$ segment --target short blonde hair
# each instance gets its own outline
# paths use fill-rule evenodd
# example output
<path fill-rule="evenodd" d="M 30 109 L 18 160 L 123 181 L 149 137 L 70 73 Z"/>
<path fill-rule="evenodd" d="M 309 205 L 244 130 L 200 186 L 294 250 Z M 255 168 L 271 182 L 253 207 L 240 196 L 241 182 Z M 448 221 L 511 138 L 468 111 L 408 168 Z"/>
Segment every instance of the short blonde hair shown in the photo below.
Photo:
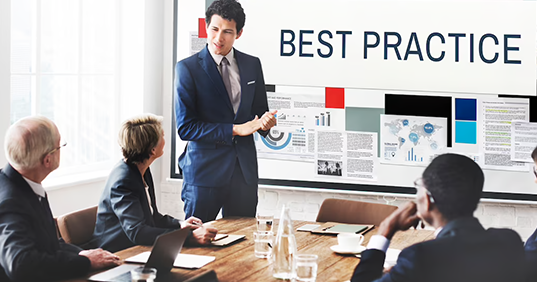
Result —
<path fill-rule="evenodd" d="M 17 168 L 24 169 L 32 169 L 39 165 L 43 159 L 50 151 L 54 150 L 56 143 L 59 138 L 59 133 L 55 124 L 49 119 L 43 116 L 32 116 L 21 119 L 10 126 L 6 134 L 4 146 L 6 156 L 10 164 Z"/>
<path fill-rule="evenodd" d="M 150 114 L 145 114 L 137 116 L 128 119 L 122 123 L 119 133 L 119 138 L 118 142 L 122 150 L 123 155 L 127 162 L 136 164 L 141 163 L 150 158 L 152 149 L 156 147 L 163 133 L 162 125 L 163 117 Z"/>

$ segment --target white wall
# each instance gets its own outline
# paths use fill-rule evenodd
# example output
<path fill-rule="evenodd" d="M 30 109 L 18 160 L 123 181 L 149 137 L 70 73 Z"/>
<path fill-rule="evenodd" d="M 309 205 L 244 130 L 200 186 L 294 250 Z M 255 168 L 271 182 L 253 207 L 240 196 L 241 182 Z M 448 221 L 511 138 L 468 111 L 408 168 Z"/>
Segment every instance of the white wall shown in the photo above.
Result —
<path fill-rule="evenodd" d="M 9 109 L 10 105 L 9 100 L 10 102 L 10 39 L 10 13 L 11 9 L 10 7 L 11 1 L 0 1 L 0 98 L 2 102 L 0 105 L 0 140 L 3 142 L 6 131 L 10 124 L 10 113 Z M 7 162 L 4 154 L 3 145 L 0 151 L 0 163 L 2 167 Z"/>

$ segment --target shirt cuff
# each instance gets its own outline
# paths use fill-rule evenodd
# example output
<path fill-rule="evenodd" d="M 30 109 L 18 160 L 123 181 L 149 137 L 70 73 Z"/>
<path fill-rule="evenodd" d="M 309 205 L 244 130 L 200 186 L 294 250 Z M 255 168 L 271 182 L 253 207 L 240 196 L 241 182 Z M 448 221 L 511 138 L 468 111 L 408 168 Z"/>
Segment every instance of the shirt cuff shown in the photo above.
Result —
<path fill-rule="evenodd" d="M 386 252 L 389 246 L 390 242 L 387 238 L 381 235 L 373 235 L 370 239 L 368 245 L 367 244 L 367 249 L 375 249 L 379 250 L 383 252 Z"/>

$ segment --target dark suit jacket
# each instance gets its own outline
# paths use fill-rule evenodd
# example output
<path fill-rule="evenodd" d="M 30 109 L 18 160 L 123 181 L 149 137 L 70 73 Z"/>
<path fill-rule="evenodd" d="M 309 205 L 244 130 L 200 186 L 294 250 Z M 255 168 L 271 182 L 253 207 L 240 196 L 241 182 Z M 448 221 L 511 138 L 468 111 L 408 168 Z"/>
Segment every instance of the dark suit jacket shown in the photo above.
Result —
<path fill-rule="evenodd" d="M 356 282 L 380 281 L 385 282 L 391 281 L 426 282 L 473 282 L 480 281 L 487 282 L 524 281 L 524 251 L 521 239 L 517 233 L 512 230 L 504 229 L 491 229 L 485 230 L 476 218 L 461 218 L 448 223 L 438 235 L 436 239 L 416 244 L 403 250 L 400 254 L 396 264 L 387 275 L 382 276 L 385 253 L 374 249 L 367 250 L 362 253 L 361 261 L 356 268 L 351 281 Z"/>
<path fill-rule="evenodd" d="M 180 221 L 170 216 L 160 214 L 156 204 L 153 181 L 150 169 L 145 172 L 144 179 L 148 186 L 151 197 L 151 206 L 154 210 L 152 215 L 141 174 L 136 165 L 126 163 L 122 160 L 113 169 L 108 179 L 99 203 L 96 224 L 91 245 L 95 247 L 99 247 L 109 251 L 114 252 L 137 245 L 152 245 L 157 236 L 180 228 Z"/>
<path fill-rule="evenodd" d="M 527 281 L 537 281 L 537 229 L 528 239 L 525 244 L 525 249 L 527 264 L 527 274 L 528 278 Z"/>
<path fill-rule="evenodd" d="M 247 184 L 257 184 L 258 178 L 258 173 L 256 151 L 253 136 L 236 136 L 232 140 L 232 130 L 233 124 L 241 124 L 253 119 L 256 115 L 260 118 L 268 110 L 268 106 L 261 64 L 258 58 L 245 54 L 234 49 L 236 60 L 239 68 L 241 91 L 241 102 L 236 114 L 235 114 L 224 84 L 215 62 L 206 47 L 198 53 L 177 63 L 176 67 L 175 90 L 175 106 L 176 122 L 178 133 L 182 140 L 189 141 L 187 148 L 178 161 L 183 171 L 185 183 L 197 186 L 218 187 L 225 185 L 230 181 L 237 158 Z M 264 136 L 269 132 L 259 132 Z"/>
<path fill-rule="evenodd" d="M 82 249 L 58 240 L 56 232 L 56 228 L 49 206 L 44 207 L 29 185 L 13 167 L 8 164 L 0 172 L 0 281 L 48 281 L 85 275 L 90 270 L 90 260 L 86 257 L 77 255 Z"/>

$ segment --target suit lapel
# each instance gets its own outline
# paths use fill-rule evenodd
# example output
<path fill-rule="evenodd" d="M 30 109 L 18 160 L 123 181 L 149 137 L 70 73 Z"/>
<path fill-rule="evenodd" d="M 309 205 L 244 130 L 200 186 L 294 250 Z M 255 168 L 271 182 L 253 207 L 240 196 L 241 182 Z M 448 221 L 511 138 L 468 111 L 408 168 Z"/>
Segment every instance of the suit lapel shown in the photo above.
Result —
<path fill-rule="evenodd" d="M 151 209 L 148 207 L 152 205 L 147 197 L 147 196 L 143 182 L 141 182 L 140 185 L 132 185 L 131 190 L 138 189 L 138 194 L 140 198 L 140 203 L 142 204 L 142 208 L 144 212 L 145 218 L 146 223 L 151 226 L 155 226 L 155 223 L 151 214 Z M 148 176 L 152 173 L 151 172 L 148 167 L 144 175 L 141 174 L 136 165 L 132 164 L 126 164 L 132 172 L 135 178 L 141 179 L 139 177 L 143 178 L 143 180 L 148 184 L 153 182 L 153 179 Z M 143 203 L 147 203 L 144 208 Z M 150 196 L 153 197 L 153 195 Z"/>
<path fill-rule="evenodd" d="M 251 87 L 248 87 L 247 83 L 251 81 L 252 74 L 255 74 L 255 70 L 251 65 L 247 64 L 244 54 L 234 48 L 235 56 L 239 70 L 240 81 L 241 93 L 241 101 L 234 120 L 240 119 L 239 114 L 245 115 L 246 120 L 251 120 L 251 113 L 243 113 L 240 111 L 244 108 L 243 105 L 251 105 L 254 94 L 255 86 Z M 254 79 L 257 76 L 253 76 Z"/>
<path fill-rule="evenodd" d="M 54 225 L 51 211 L 49 206 L 47 212 L 44 208 L 38 197 L 34 192 L 27 182 L 23 178 L 21 174 L 17 171 L 9 164 L 7 164 L 2 171 L 14 184 L 22 193 L 26 199 L 30 204 L 34 213 L 39 218 L 41 218 L 40 223 L 39 223 L 42 227 L 48 234 L 50 238 L 56 238 L 56 229 Z M 55 241 L 56 245 L 58 243 Z"/>
<path fill-rule="evenodd" d="M 218 70 L 217 71 L 217 66 L 209 52 L 207 46 L 198 53 L 199 64 L 207 75 L 212 83 L 218 91 L 220 97 L 222 97 L 229 109 L 233 112 L 233 107 L 230 100 L 226 90 L 221 76 Z"/>

